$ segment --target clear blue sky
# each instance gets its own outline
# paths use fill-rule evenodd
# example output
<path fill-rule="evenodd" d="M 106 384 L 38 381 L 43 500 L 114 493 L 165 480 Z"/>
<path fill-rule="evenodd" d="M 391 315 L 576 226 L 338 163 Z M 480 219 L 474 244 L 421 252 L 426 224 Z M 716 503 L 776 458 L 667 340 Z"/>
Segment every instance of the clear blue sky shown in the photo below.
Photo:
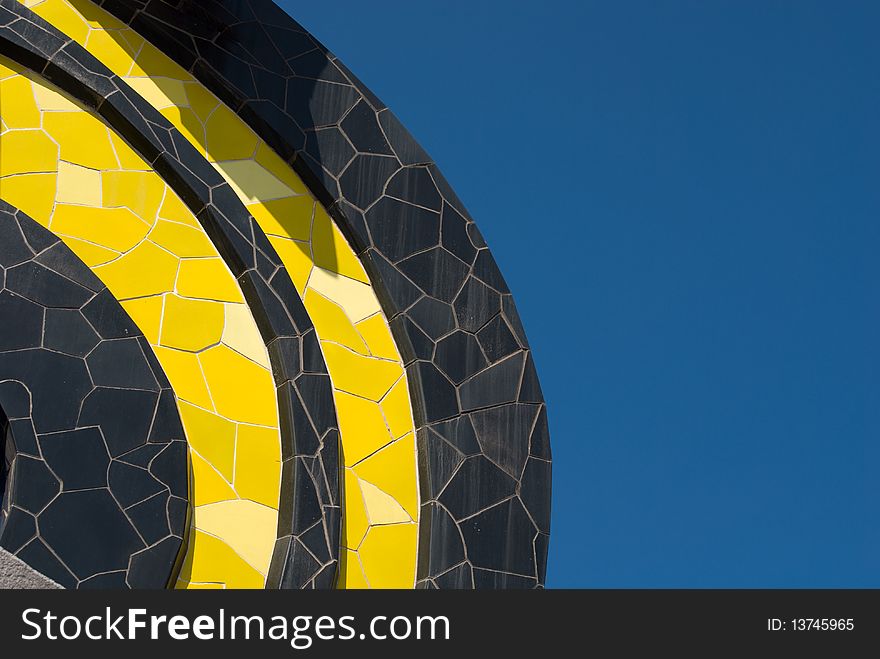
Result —
<path fill-rule="evenodd" d="M 690 1 L 630 2 L 459 0 L 281 2 L 391 107 L 433 156 L 478 221 L 512 289 L 531 341 L 549 408 L 554 458 L 554 505 L 548 587 L 880 587 L 880 39 L 880 4 L 873 2 Z"/>

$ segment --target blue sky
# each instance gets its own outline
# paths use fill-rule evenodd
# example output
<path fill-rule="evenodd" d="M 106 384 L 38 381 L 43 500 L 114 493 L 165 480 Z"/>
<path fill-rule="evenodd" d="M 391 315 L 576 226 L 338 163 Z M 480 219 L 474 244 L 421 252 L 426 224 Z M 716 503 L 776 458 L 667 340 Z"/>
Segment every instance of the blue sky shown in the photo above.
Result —
<path fill-rule="evenodd" d="M 388 104 L 434 157 L 480 225 L 516 297 L 533 349 L 549 408 L 554 457 L 553 522 L 548 587 L 880 587 L 880 257 L 880 42 L 876 37 L 880 6 L 873 2 L 690 1 L 632 2 L 457 0 L 336 1 L 331 3 L 281 2 Z"/>

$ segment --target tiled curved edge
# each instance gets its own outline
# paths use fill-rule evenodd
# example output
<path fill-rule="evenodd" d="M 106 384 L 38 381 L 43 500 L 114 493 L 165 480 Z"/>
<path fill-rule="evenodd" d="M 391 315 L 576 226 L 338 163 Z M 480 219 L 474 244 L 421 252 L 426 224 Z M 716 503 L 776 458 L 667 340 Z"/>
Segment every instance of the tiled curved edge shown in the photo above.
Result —
<path fill-rule="evenodd" d="M 9 472 L 0 513 L 0 546 L 42 574 L 67 588 L 163 588 L 175 580 L 187 526 L 187 461 L 184 434 L 170 385 L 143 335 L 106 288 L 60 240 L 24 214 L 0 200 L 0 266 L 5 284 L 0 292 L 0 317 L 17 319 L 0 329 L 0 406 L 8 423 L 6 446 Z M 124 359 L 130 366 L 122 371 L 113 366 Z"/>
<path fill-rule="evenodd" d="M 405 357 L 416 412 L 422 508 L 420 538 L 419 587 L 460 588 L 534 587 L 543 585 L 549 539 L 551 460 L 546 409 L 529 347 L 508 287 L 474 222 L 430 158 L 388 109 L 354 75 L 301 26 L 270 0 L 213 0 L 171 3 L 154 0 L 97 0 L 100 5 L 166 52 L 241 115 L 267 143 L 289 162 L 347 234 L 369 272 Z"/>
<path fill-rule="evenodd" d="M 254 315 L 268 349 L 277 388 L 281 420 L 283 470 L 279 532 L 266 586 L 285 588 L 332 588 L 336 580 L 341 519 L 338 477 L 338 432 L 331 385 L 312 324 L 277 253 L 223 178 L 168 121 L 93 56 L 15 0 L 0 0 L 0 53 L 38 73 L 100 115 L 111 127 L 125 138 L 183 200 L 204 227 L 237 280 Z M 319 439 L 316 447 L 313 436 L 301 437 L 295 430 L 305 411 Z M 303 550 L 321 558 L 319 569 L 301 559 Z M 323 533 L 313 533 L 317 524 L 323 526 Z"/>

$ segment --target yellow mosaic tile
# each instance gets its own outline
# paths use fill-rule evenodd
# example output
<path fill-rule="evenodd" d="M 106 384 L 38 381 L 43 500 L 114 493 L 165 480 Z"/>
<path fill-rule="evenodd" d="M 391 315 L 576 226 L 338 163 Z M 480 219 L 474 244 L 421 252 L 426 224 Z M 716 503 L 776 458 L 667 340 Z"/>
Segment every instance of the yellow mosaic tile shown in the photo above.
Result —
<path fill-rule="evenodd" d="M 47 84 L 3 59 L 4 81 L 24 94 L 0 96 L 0 118 L 12 114 L 17 122 L 33 124 L 0 133 L 0 196 L 60 236 L 94 271 L 126 309 L 151 344 L 175 392 L 190 449 L 192 470 L 190 485 L 194 524 L 179 585 L 195 584 L 222 587 L 263 587 L 277 533 L 281 456 L 276 395 L 265 347 L 235 280 L 197 220 L 154 171 L 99 119 Z M 115 65 L 131 57 L 131 47 L 113 48 L 114 41 L 88 28 L 89 42 L 111 54 Z M 77 11 L 61 11 L 62 2 L 47 0 L 34 6 L 66 20 L 81 20 Z M 235 348 L 223 345 L 224 335 Z"/>
<path fill-rule="evenodd" d="M 126 208 L 103 208 L 98 205 L 68 205 L 59 203 L 56 207 L 49 227 L 54 233 L 69 236 L 74 236 L 82 240 L 96 244 L 120 254 L 132 249 L 142 242 L 151 229 L 150 225 Z"/>
<path fill-rule="evenodd" d="M 36 130 L 11 130 L 3 134 L 5 145 L 3 150 L 0 154 L 0 177 L 5 177 L 17 174 L 27 174 L 41 172 L 57 172 L 58 147 L 45 133 L 38 129 Z"/>
<path fill-rule="evenodd" d="M 88 206 L 101 206 L 101 175 L 99 171 L 68 162 L 60 161 L 58 165 L 56 203 L 64 203 Z"/>
<path fill-rule="evenodd" d="M 27 203 L 29 210 L 29 214 L 32 218 L 45 226 L 49 224 L 53 212 L 56 189 L 57 174 L 53 172 L 45 174 L 34 174 L 11 176 L 4 178 L 0 178 L 0 196 L 14 207 L 21 208 Z"/>
<path fill-rule="evenodd" d="M 304 302 L 309 315 L 316 327 L 320 325 L 322 329 L 321 339 L 324 341 L 338 343 L 361 354 L 368 354 L 367 348 L 363 339 L 349 320 L 341 307 L 313 290 L 307 290 Z"/>
<path fill-rule="evenodd" d="M 190 259 L 182 261 L 178 272 L 177 289 L 178 294 L 187 297 L 206 299 L 224 302 L 237 302 L 244 303 L 244 299 L 235 279 L 223 275 L 229 272 L 225 263 L 219 257 L 210 259 Z"/>
<path fill-rule="evenodd" d="M 391 442 L 393 438 L 390 433 L 380 407 L 373 401 L 339 391 L 336 395 L 335 400 L 340 432 L 347 438 L 344 447 L 344 460 L 345 466 L 351 466 L 363 460 Z"/>
<path fill-rule="evenodd" d="M 358 551 L 366 581 L 374 588 L 376 583 L 388 588 L 412 588 L 410 575 L 415 573 L 416 553 L 407 550 L 417 538 L 415 525 L 410 524 L 372 525 Z"/>
<path fill-rule="evenodd" d="M 145 336 L 155 350 L 159 340 L 164 304 L 164 296 L 147 297 L 132 299 L 120 302 L 122 306 Z"/>
<path fill-rule="evenodd" d="M 197 529 L 190 538 L 191 551 L 187 555 L 181 570 L 177 587 L 200 587 L 211 584 L 220 587 L 225 585 L 223 581 L 217 581 L 217 575 L 233 574 L 237 575 L 236 587 L 256 589 L 263 587 L 265 578 L 259 571 L 251 566 L 226 543 L 217 538 Z M 204 557 L 199 561 L 192 560 L 194 556 Z"/>
<path fill-rule="evenodd" d="M 410 517 L 395 499 L 367 481 L 361 481 L 360 485 L 363 496 L 368 517 L 371 525 L 377 525 L 403 523 L 411 521 Z"/>
<path fill-rule="evenodd" d="M 40 125 L 41 115 L 30 90 L 30 83 L 27 79 L 16 76 L 0 82 L 0 95 L 9 99 L 4 102 L 4 114 L 2 119 L 5 126 L 10 129 L 36 127 Z"/>
<path fill-rule="evenodd" d="M 370 527 L 357 478 L 346 468 L 344 512 L 344 547 L 341 556 L 339 587 L 413 587 L 417 546 L 417 478 L 411 407 L 400 357 L 378 301 L 359 260 L 339 230 L 288 165 L 251 131 L 246 124 L 189 74 L 136 34 L 87 0 L 45 0 L 33 8 L 44 17 L 52 16 L 56 26 L 100 57 L 106 54 L 108 67 L 129 82 L 210 159 L 267 233 L 313 318 L 334 387 L 346 465 L 351 455 L 359 456 L 358 470 L 376 460 L 380 467 L 363 477 L 381 492 L 391 496 L 410 517 L 410 521 Z M 163 205 L 161 218 L 187 224 L 193 220 Z M 187 582 L 210 585 L 213 580 L 187 570 Z M 57 99 L 36 98 L 42 107 L 64 109 Z M 356 429 L 361 419 L 370 419 L 371 432 L 359 433 Z M 246 357 L 251 348 L 227 342 L 223 343 Z M 362 397 L 363 405 L 349 402 L 347 390 Z M 131 156 L 116 149 L 123 168 Z M 169 81 L 182 82 L 187 101 L 181 96 L 180 86 Z M 349 487 L 349 472 L 356 487 Z M 400 442 L 400 450 L 387 451 Z M 195 543 L 204 545 L 201 534 Z M 408 473 L 402 480 L 394 474 Z M 336 306 L 327 308 L 324 299 Z"/>
<path fill-rule="evenodd" d="M 62 160 L 75 163 L 94 170 L 106 170 L 117 169 L 119 165 L 112 143 L 108 138 L 108 129 L 102 124 L 93 121 L 91 116 L 83 111 L 75 112 L 47 112 L 43 118 L 42 127 L 49 136 L 60 145 L 60 156 Z"/>
<path fill-rule="evenodd" d="M 346 508 L 343 520 L 342 534 L 344 546 L 351 549 L 353 553 L 357 551 L 370 526 L 362 493 L 360 487 L 360 481 L 351 469 L 345 469 L 343 487 L 345 496 Z M 351 505 L 358 502 L 360 505 Z"/>
<path fill-rule="evenodd" d="M 340 345 L 329 343 L 321 343 L 328 369 L 332 374 L 334 386 L 342 391 L 363 397 L 376 402 L 381 400 L 403 373 L 402 367 L 399 363 L 378 360 L 358 354 Z"/>
<path fill-rule="evenodd" d="M 398 352 L 384 317 L 381 313 L 377 313 L 363 320 L 356 325 L 358 331 L 365 341 L 372 356 L 392 360 L 399 360 Z"/>

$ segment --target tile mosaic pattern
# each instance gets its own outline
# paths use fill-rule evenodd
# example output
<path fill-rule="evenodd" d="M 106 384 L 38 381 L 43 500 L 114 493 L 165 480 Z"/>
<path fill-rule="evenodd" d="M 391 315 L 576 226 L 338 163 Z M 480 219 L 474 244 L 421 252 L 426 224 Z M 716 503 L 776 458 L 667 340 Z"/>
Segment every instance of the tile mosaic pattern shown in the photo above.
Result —
<path fill-rule="evenodd" d="M 370 276 L 404 357 L 415 407 L 421 490 L 419 587 L 447 588 L 533 587 L 543 585 L 549 536 L 551 461 L 546 410 L 530 350 L 509 290 L 474 222 L 430 158 L 386 107 L 343 64 L 270 0 L 206 0 L 198 3 L 151 0 L 97 0 L 102 6 L 165 52 L 240 115 L 266 143 L 287 160 L 346 234 Z"/>
<path fill-rule="evenodd" d="M 57 91 L 0 63 L 0 115 L 6 125 L 0 135 L 0 197 L 15 204 L 60 238 L 86 263 L 142 331 L 173 387 L 190 450 L 193 526 L 180 580 L 181 585 L 263 587 L 277 536 L 281 459 L 277 401 L 266 349 L 236 282 L 201 226 L 166 184 L 123 141 L 113 137 L 105 124 Z M 105 368 L 126 373 L 114 360 L 126 362 L 124 352 L 104 357 Z M 47 187 L 39 197 L 31 192 L 35 176 Z M 110 373 L 107 386 L 115 384 Z"/>
<path fill-rule="evenodd" d="M 0 418 L 4 431 L 4 457 L 0 480 L 0 546 L 66 588 L 164 588 L 175 579 L 187 521 L 187 456 L 183 430 L 170 385 L 143 335 L 105 286 L 64 243 L 22 212 L 0 200 L 0 313 L 7 321 L 0 332 Z M 9 166 L 4 151 L 3 166 Z M 121 360 L 127 368 L 116 368 Z"/>
<path fill-rule="evenodd" d="M 344 463 L 344 508 L 339 587 L 414 587 L 419 511 L 412 408 L 403 364 L 377 298 L 361 263 L 322 206 L 318 204 L 297 175 L 238 117 L 190 75 L 132 30 L 85 0 L 38 0 L 24 3 L 103 62 L 172 123 L 226 179 L 280 255 L 313 322 L 333 385 Z"/>
<path fill-rule="evenodd" d="M 282 489 L 278 539 L 268 577 L 269 587 L 328 587 L 334 584 L 339 542 L 338 479 L 326 477 L 337 472 L 338 444 L 330 381 L 308 317 L 297 296 L 291 296 L 292 282 L 276 253 L 222 177 L 204 160 L 190 143 L 136 93 L 87 52 L 17 2 L 0 0 L 0 51 L 36 69 L 85 104 L 94 108 L 168 181 L 218 247 L 225 262 L 236 277 L 269 350 L 280 405 L 282 441 Z M 315 571 L 303 564 L 300 546 L 324 558 Z M 314 432 L 304 438 L 299 410 L 305 412 Z"/>

